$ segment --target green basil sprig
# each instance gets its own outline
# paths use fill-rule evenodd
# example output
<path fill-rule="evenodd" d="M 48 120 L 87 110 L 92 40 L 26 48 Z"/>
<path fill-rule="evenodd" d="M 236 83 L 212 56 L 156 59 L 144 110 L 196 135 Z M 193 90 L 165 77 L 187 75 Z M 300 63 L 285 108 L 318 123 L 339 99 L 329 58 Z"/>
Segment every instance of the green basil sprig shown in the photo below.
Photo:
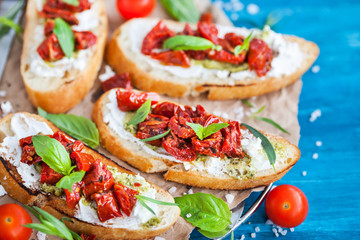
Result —
<path fill-rule="evenodd" d="M 82 238 L 76 233 L 68 229 L 66 225 L 64 224 L 63 220 L 71 220 L 67 218 L 63 218 L 60 220 L 53 216 L 47 212 L 35 206 L 31 207 L 30 207 L 26 205 L 24 206 L 42 223 L 34 223 L 23 225 L 25 227 L 37 230 L 46 234 L 55 236 L 68 240 L 82 240 Z"/>
<path fill-rule="evenodd" d="M 202 140 L 211 135 L 228 126 L 230 125 L 226 123 L 214 123 L 206 127 L 203 127 L 202 125 L 194 123 L 189 123 L 189 122 L 185 124 L 187 125 L 193 129 L 200 140 Z"/>
<path fill-rule="evenodd" d="M 291 133 L 286 130 L 279 125 L 279 124 L 272 120 L 273 119 L 263 117 L 255 116 L 254 117 L 255 119 L 263 121 L 272 125 L 281 131 L 287 134 L 291 135 Z"/>
<path fill-rule="evenodd" d="M 140 123 L 144 121 L 149 113 L 151 109 L 151 100 L 149 97 L 143 105 L 137 110 L 135 114 L 129 122 L 128 125 L 135 125 L 135 126 Z"/>
<path fill-rule="evenodd" d="M 195 23 L 199 20 L 200 16 L 200 14 L 196 6 L 193 1 L 194 0 L 161 0 L 161 2 L 167 12 L 173 17 L 177 20 L 178 20 L 182 22 L 188 22 Z"/>
<path fill-rule="evenodd" d="M 55 18 L 55 26 L 53 30 L 54 33 L 58 39 L 60 46 L 67 58 L 71 58 L 73 51 L 74 53 L 75 42 L 73 33 L 71 29 L 70 25 L 61 18 Z"/>
<path fill-rule="evenodd" d="M 61 1 L 70 5 L 77 6 L 79 6 L 79 0 L 63 0 Z"/>
<path fill-rule="evenodd" d="M 235 47 L 234 51 L 234 55 L 237 56 L 241 53 L 239 52 L 246 51 L 246 53 L 249 49 L 250 40 L 253 33 L 252 31 L 248 36 L 248 37 L 245 38 L 242 44 L 243 45 L 239 45 Z"/>
<path fill-rule="evenodd" d="M 166 39 L 163 44 L 163 49 L 180 50 L 204 50 L 211 49 L 215 48 L 215 45 L 210 41 L 204 38 L 200 37 L 183 35 L 179 35 Z"/>
<path fill-rule="evenodd" d="M 243 99 L 241 100 L 243 104 L 247 105 L 249 107 L 254 108 L 255 107 L 252 103 L 245 99 Z"/>
<path fill-rule="evenodd" d="M 161 134 L 156 135 L 152 137 L 144 139 L 139 140 L 141 141 L 146 142 L 148 141 L 152 141 L 155 140 L 160 139 L 166 136 L 170 133 L 171 130 L 169 128 L 169 130 Z"/>
<path fill-rule="evenodd" d="M 274 166 L 276 159 L 276 154 L 275 150 L 273 146 L 267 137 L 260 132 L 254 128 L 244 123 L 241 124 L 246 127 L 254 136 L 261 139 L 261 143 L 264 150 L 265 151 L 269 161 L 273 168 L 276 174 L 275 164 Z"/>
<path fill-rule="evenodd" d="M 84 142 L 93 148 L 97 147 L 99 144 L 99 134 L 98 130 L 93 122 L 87 118 L 70 114 L 50 114 L 38 107 L 38 114 L 43 117 L 47 119 L 53 123 L 63 131 L 67 133 L 73 137 L 80 140 Z"/>
<path fill-rule="evenodd" d="M 51 138 L 47 136 L 38 135 L 32 137 L 34 147 L 36 152 L 49 167 L 60 174 L 65 175 L 56 185 L 58 188 L 62 188 L 67 189 L 72 193 L 72 187 L 74 183 L 81 181 L 85 174 L 85 171 L 82 171 L 71 173 L 75 166 L 71 166 L 71 161 L 68 153 L 65 148 L 60 142 L 55 139 Z"/>
<path fill-rule="evenodd" d="M 14 22 L 14 20 L 17 15 L 22 8 L 23 8 L 24 2 L 23 0 L 19 1 L 17 1 L 11 9 L 7 12 L 5 16 L 0 16 L 0 39 L 7 34 L 10 30 L 12 27 L 15 31 L 17 36 L 21 36 L 20 35 L 23 31 L 22 27 L 18 24 Z"/>

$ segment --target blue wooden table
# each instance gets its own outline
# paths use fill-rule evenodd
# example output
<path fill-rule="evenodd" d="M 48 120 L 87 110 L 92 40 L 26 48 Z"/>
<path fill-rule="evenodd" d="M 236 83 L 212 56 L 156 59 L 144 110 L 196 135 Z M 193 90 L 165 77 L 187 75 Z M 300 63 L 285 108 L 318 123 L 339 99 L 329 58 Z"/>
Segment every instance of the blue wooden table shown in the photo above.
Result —
<path fill-rule="evenodd" d="M 320 56 L 314 65 L 318 65 L 320 69 L 319 73 L 307 72 L 302 79 L 304 83 L 300 99 L 298 116 L 301 128 L 301 137 L 299 146 L 302 153 L 301 159 L 283 179 L 274 184 L 291 184 L 300 188 L 307 196 L 310 208 L 308 216 L 303 224 L 295 228 L 294 232 L 288 231 L 287 235 L 278 237 L 283 239 L 360 239 L 359 221 L 360 217 L 360 154 L 360 55 L 360 0 L 345 0 L 339 1 L 331 0 L 315 1 L 311 0 L 293 1 L 280 0 L 264 1 L 242 1 L 244 7 L 240 4 L 234 5 L 237 1 L 223 0 L 221 5 L 236 26 L 243 26 L 246 21 L 251 20 L 261 25 L 268 14 L 274 10 L 282 12 L 285 17 L 275 26 L 279 32 L 296 35 L 315 42 L 320 46 Z M 256 239 L 264 239 L 275 238 L 271 225 L 265 225 L 267 218 L 263 204 L 246 224 L 239 227 L 235 234 L 235 239 L 240 239 L 243 233 L 246 239 L 252 239 L 250 234 L 255 232 L 255 227 L 259 227 L 261 231 L 256 233 Z M 259 13 L 252 15 L 246 11 L 249 3 L 256 3 L 259 7 Z M 317 109 L 321 109 L 321 116 L 313 122 L 309 121 L 311 113 Z M 191 239 L 207 239 L 195 231 L 191 235 Z M 249 206 L 256 197 L 254 193 L 246 202 Z M 322 146 L 316 146 L 315 141 L 322 141 Z M 313 153 L 318 153 L 318 159 L 313 159 Z M 229 10 L 235 6 L 236 11 Z M 306 176 L 302 175 L 306 170 Z"/>

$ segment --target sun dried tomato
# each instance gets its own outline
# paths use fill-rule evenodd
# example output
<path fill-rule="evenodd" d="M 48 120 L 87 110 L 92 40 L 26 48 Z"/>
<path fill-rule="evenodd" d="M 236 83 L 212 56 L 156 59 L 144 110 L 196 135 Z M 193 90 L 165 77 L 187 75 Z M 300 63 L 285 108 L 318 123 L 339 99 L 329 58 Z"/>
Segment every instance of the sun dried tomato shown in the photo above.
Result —
<path fill-rule="evenodd" d="M 50 185 L 55 185 L 63 176 L 62 174 L 58 173 L 48 166 L 47 164 L 43 163 L 42 166 L 40 182 L 43 183 L 52 184 Z"/>
<path fill-rule="evenodd" d="M 22 147 L 22 151 L 21 162 L 26 164 L 31 165 L 38 162 L 42 161 L 42 158 L 36 154 L 35 149 L 35 148 L 32 144 L 30 145 L 24 145 L 26 146 Z"/>
<path fill-rule="evenodd" d="M 213 50 L 208 50 L 207 55 L 209 59 L 215 60 L 221 62 L 225 62 L 233 64 L 239 64 L 244 62 L 245 60 L 246 54 L 244 51 L 242 52 L 237 56 L 236 56 L 233 54 L 224 50 L 219 51 Z"/>
<path fill-rule="evenodd" d="M 169 127 L 174 134 L 181 138 L 185 139 L 194 137 L 196 134 L 193 129 L 186 125 L 187 122 L 192 122 L 190 118 L 179 117 L 175 117 L 175 116 L 171 118 L 169 123 Z"/>
<path fill-rule="evenodd" d="M 197 60 L 204 60 L 206 57 L 206 51 L 202 50 L 196 50 L 198 51 L 192 50 L 186 50 L 185 53 L 191 58 Z"/>
<path fill-rule="evenodd" d="M 116 88 L 124 88 L 128 90 L 131 90 L 132 88 L 131 83 L 131 79 L 129 73 L 124 73 L 122 74 L 117 74 L 114 76 L 110 78 L 105 81 L 101 82 L 102 87 L 105 92 L 111 89 Z"/>
<path fill-rule="evenodd" d="M 242 45 L 244 40 L 244 37 L 236 34 L 237 33 L 229 32 L 231 33 L 226 33 L 224 37 L 226 41 L 227 40 L 232 46 L 233 47 L 235 47 L 239 45 Z"/>
<path fill-rule="evenodd" d="M 158 115 L 150 114 L 149 114 L 144 122 L 138 124 L 138 130 L 136 134 L 136 137 L 140 139 L 144 139 L 152 137 L 163 133 L 167 131 L 168 127 L 169 119 L 166 117 Z M 157 139 L 157 140 L 145 142 L 147 143 L 155 146 L 159 146 L 160 148 L 162 141 L 162 139 Z"/>
<path fill-rule="evenodd" d="M 79 21 L 72 12 L 68 10 L 64 10 L 59 8 L 52 7 L 48 5 L 44 5 L 42 10 L 43 11 L 39 12 L 39 15 L 45 18 L 52 19 L 54 19 L 58 17 L 61 18 L 69 24 L 72 25 L 78 25 L 79 23 Z"/>
<path fill-rule="evenodd" d="M 96 235 L 91 235 L 81 234 L 80 236 L 82 240 L 95 240 L 96 239 Z"/>
<path fill-rule="evenodd" d="M 151 98 L 151 105 L 155 104 L 160 100 L 160 96 L 156 93 L 152 92 L 138 92 L 128 91 L 130 90 L 125 91 L 117 90 L 116 94 L 117 96 L 117 100 L 118 106 L 121 111 L 131 111 L 136 110 L 141 107 L 143 103 L 145 103 L 147 99 Z"/>
<path fill-rule="evenodd" d="M 195 30 L 192 30 L 191 26 L 187 23 L 186 22 L 184 29 L 180 34 L 180 35 L 184 35 L 195 36 L 197 34 Z"/>
<path fill-rule="evenodd" d="M 83 193 L 86 198 L 88 199 L 92 199 L 94 193 L 100 193 L 105 192 L 109 190 L 113 187 L 114 183 L 114 179 L 111 173 L 107 168 L 107 164 L 100 164 L 100 160 L 96 160 L 92 165 L 90 170 L 86 173 L 83 179 L 83 181 L 85 185 L 83 189 Z"/>
<path fill-rule="evenodd" d="M 273 54 L 272 51 L 267 44 L 263 40 L 259 39 L 253 39 L 250 43 L 249 51 L 248 56 L 248 60 L 249 66 L 251 70 L 255 70 L 258 76 L 260 77 L 266 75 L 266 74 L 271 68 L 271 62 L 273 58 Z"/>
<path fill-rule="evenodd" d="M 221 130 L 222 134 L 224 138 L 223 146 L 222 147 L 221 152 L 232 158 L 243 158 L 244 154 L 241 147 L 241 137 L 240 126 L 239 122 L 235 121 L 229 121 L 229 126 Z"/>
<path fill-rule="evenodd" d="M 55 34 L 53 33 L 46 37 L 45 39 L 40 45 L 37 49 L 37 51 L 41 58 L 46 61 L 55 61 L 60 59 L 64 57 L 65 55 L 61 48 L 57 38 Z"/>
<path fill-rule="evenodd" d="M 119 204 L 122 211 L 129 217 L 136 203 L 137 199 L 135 196 L 140 194 L 139 193 L 139 192 L 122 185 L 123 184 L 116 183 L 114 186 L 114 194 Z"/>
<path fill-rule="evenodd" d="M 74 35 L 75 43 L 75 49 L 79 50 L 84 49 L 90 48 L 91 46 L 95 45 L 97 38 L 92 32 L 88 31 L 84 31 L 80 32 L 77 31 L 73 31 Z"/>
<path fill-rule="evenodd" d="M 209 22 L 199 21 L 197 27 L 198 25 L 198 30 L 201 37 L 203 37 L 207 39 L 215 44 L 218 44 L 218 30 L 215 24 L 211 22 Z"/>
<path fill-rule="evenodd" d="M 71 147 L 72 152 L 80 152 L 82 151 L 84 147 L 84 143 L 83 142 L 79 140 L 75 140 L 73 144 L 72 145 L 72 149 Z"/>
<path fill-rule="evenodd" d="M 202 140 L 198 139 L 197 137 L 193 137 L 192 139 L 192 143 L 193 147 L 197 153 L 202 154 L 208 155 L 214 157 L 222 157 L 225 155 L 221 153 L 222 141 L 223 140 L 222 135 L 220 131 L 219 131 Z"/>
<path fill-rule="evenodd" d="M 59 131 L 58 131 L 54 133 L 52 137 L 53 138 L 60 142 L 61 143 L 65 146 L 67 146 L 67 144 L 72 143 L 73 143 L 71 139 L 66 136 L 63 132 Z"/>
<path fill-rule="evenodd" d="M 163 141 L 162 146 L 169 154 L 173 156 L 177 159 L 183 161 L 189 162 L 195 160 L 196 158 L 196 152 L 192 149 L 191 144 L 188 143 L 184 140 L 179 138 L 174 134 L 172 133 L 167 136 L 165 140 Z"/>
<path fill-rule="evenodd" d="M 189 68 L 191 65 L 190 59 L 186 54 L 184 51 L 180 50 L 170 50 L 172 51 L 168 51 L 156 53 L 151 53 L 151 58 L 158 60 L 163 64 L 165 65 L 176 66 L 180 66 L 185 68 Z"/>
<path fill-rule="evenodd" d="M 222 48 L 222 50 L 226 50 L 225 51 L 233 53 L 234 52 L 234 48 L 231 44 L 230 42 L 229 42 L 225 39 L 220 38 L 218 39 L 219 41 L 218 46 L 219 44 Z"/>
<path fill-rule="evenodd" d="M 206 12 L 202 14 L 199 21 L 204 22 L 211 22 L 209 23 L 213 22 L 213 17 L 211 13 L 210 12 Z"/>
<path fill-rule="evenodd" d="M 49 7 L 61 9 L 66 10 L 68 10 L 72 12 L 81 12 L 83 11 L 91 8 L 91 2 L 90 4 L 89 0 L 79 0 L 79 2 L 78 6 L 76 6 L 68 4 L 61 0 L 47 0 L 45 4 L 46 5 Z"/>
<path fill-rule="evenodd" d="M 85 153 L 77 152 L 72 152 L 70 156 L 71 159 L 75 161 L 77 168 L 80 171 L 89 171 L 92 165 L 92 164 L 95 160 L 93 156 L 89 154 Z"/>
<path fill-rule="evenodd" d="M 77 205 L 81 198 L 80 191 L 81 189 L 84 185 L 82 181 L 76 183 L 74 183 L 72 187 L 72 191 L 71 193 L 68 189 L 64 189 L 65 194 L 66 198 L 66 202 L 69 207 L 73 209 L 75 209 L 76 205 Z"/>
<path fill-rule="evenodd" d="M 175 107 L 179 105 L 169 102 L 163 102 L 158 104 L 157 104 L 152 111 L 153 114 L 158 115 L 164 116 L 170 118 L 173 116 L 174 116 Z"/>
<path fill-rule="evenodd" d="M 93 194 L 95 195 L 94 197 L 97 204 L 97 210 L 99 218 L 101 222 L 104 222 L 110 219 L 123 216 L 115 199 L 112 191 L 108 191 L 110 192 L 99 194 L 100 193 Z"/>
<path fill-rule="evenodd" d="M 19 143 L 20 147 L 25 147 L 23 146 L 28 145 L 33 144 L 32 137 L 34 136 L 29 136 L 24 138 L 23 138 L 19 140 Z"/>
<path fill-rule="evenodd" d="M 44 34 L 46 37 L 50 35 L 51 35 L 52 32 L 53 34 L 53 30 L 55 26 L 55 23 L 53 19 L 47 19 L 44 26 Z"/>
<path fill-rule="evenodd" d="M 168 38 L 175 36 L 175 33 L 169 29 L 167 27 L 164 22 L 161 19 L 158 23 L 145 37 L 142 44 L 141 52 L 146 55 L 150 55 L 153 49 L 161 48 L 163 44 L 164 41 Z"/>

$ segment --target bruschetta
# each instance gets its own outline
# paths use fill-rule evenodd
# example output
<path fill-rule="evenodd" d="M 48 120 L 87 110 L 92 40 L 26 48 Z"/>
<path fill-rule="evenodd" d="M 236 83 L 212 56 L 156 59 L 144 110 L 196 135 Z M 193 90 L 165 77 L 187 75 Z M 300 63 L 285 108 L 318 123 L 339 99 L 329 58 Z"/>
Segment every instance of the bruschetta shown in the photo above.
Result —
<path fill-rule="evenodd" d="M 8 115 L 0 121 L 0 183 L 11 197 L 22 203 L 39 207 L 58 218 L 66 217 L 72 220 L 64 222 L 73 231 L 97 236 L 97 239 L 143 239 L 153 237 L 165 231 L 173 225 L 181 213 L 178 207 L 170 206 L 162 206 L 150 203 L 152 209 L 157 215 L 152 214 L 137 201 L 136 195 L 141 195 L 168 202 L 174 201 L 170 194 L 156 186 L 148 182 L 142 177 L 131 172 L 121 167 L 114 162 L 61 131 L 47 120 L 37 115 L 22 112 Z M 40 136 L 52 139 L 56 142 L 60 142 L 71 159 L 71 163 L 76 168 L 71 172 L 86 171 L 82 180 L 72 185 L 72 191 L 56 187 L 62 175 L 47 165 L 35 147 L 34 136 Z"/>
<path fill-rule="evenodd" d="M 272 167 L 262 146 L 262 140 L 236 121 L 226 120 L 209 113 L 200 105 L 195 108 L 165 101 L 160 101 L 160 97 L 156 93 L 142 92 L 118 88 L 109 90 L 95 103 L 92 115 L 94 121 L 98 127 L 102 146 L 117 157 L 144 172 L 165 172 L 164 179 L 193 186 L 216 189 L 245 189 L 269 184 L 281 178 L 300 158 L 299 148 L 281 137 L 264 133 L 272 144 L 276 155 L 276 161 Z M 212 132 L 202 139 L 189 122 L 200 128 L 206 128 L 215 123 L 225 123 L 226 126 L 219 130 Z M 152 105 L 147 113 L 143 109 L 137 110 L 145 104 L 150 98 Z M 143 115 L 143 121 L 138 121 L 139 110 Z"/>
<path fill-rule="evenodd" d="M 66 112 L 82 100 L 93 85 L 102 62 L 103 55 L 108 32 L 108 20 L 106 14 L 103 0 L 79 0 L 79 6 L 74 6 L 66 3 L 60 0 L 31 0 L 27 2 L 26 17 L 26 22 L 21 60 L 21 72 L 24 84 L 26 88 L 28 96 L 31 102 L 35 107 L 39 106 L 48 112 L 55 113 Z M 69 38 L 74 40 L 69 54 L 64 50 L 64 46 L 58 36 L 67 31 L 61 26 L 57 26 L 57 22 L 61 22 L 61 20 L 65 21 L 70 27 L 73 34 Z"/>

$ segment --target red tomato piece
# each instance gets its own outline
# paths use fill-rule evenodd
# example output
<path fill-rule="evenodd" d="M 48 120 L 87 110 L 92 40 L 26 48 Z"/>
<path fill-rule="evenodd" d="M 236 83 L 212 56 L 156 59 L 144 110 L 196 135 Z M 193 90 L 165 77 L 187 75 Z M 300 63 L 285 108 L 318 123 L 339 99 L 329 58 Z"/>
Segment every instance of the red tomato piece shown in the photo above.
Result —
<path fill-rule="evenodd" d="M 225 62 L 237 65 L 238 64 L 243 63 L 245 60 L 246 54 L 244 51 L 242 52 L 237 56 L 227 51 L 223 50 L 219 51 L 213 50 L 208 50 L 207 53 L 208 58 L 214 60 L 221 62 Z"/>
<path fill-rule="evenodd" d="M 107 165 L 105 164 L 100 165 L 100 160 L 96 160 L 92 165 L 91 169 L 86 173 L 83 179 L 83 181 L 85 185 L 83 189 L 83 193 L 87 200 L 88 199 L 93 199 L 93 194 L 105 192 L 109 190 L 113 187 L 114 183 L 114 179 L 111 173 L 107 168 Z"/>
<path fill-rule="evenodd" d="M 73 31 L 74 35 L 75 43 L 75 49 L 79 50 L 84 49 L 90 48 L 91 46 L 95 45 L 97 38 L 92 32 L 88 31 L 84 31 L 80 32 L 77 31 Z"/>
<path fill-rule="evenodd" d="M 79 236 L 83 239 L 81 240 L 95 240 L 96 239 L 96 235 L 90 235 L 82 234 Z"/>
<path fill-rule="evenodd" d="M 155 104 L 160 100 L 160 96 L 156 93 L 152 92 L 142 92 L 124 91 L 118 90 L 116 93 L 118 106 L 121 111 L 131 111 L 136 110 L 141 107 L 143 103 L 145 103 L 147 99 L 151 98 L 151 105 Z"/>
<path fill-rule="evenodd" d="M 97 210 L 99 218 L 101 222 L 104 222 L 110 219 L 123 216 L 120 211 L 117 203 L 114 197 L 114 195 L 112 191 L 108 191 L 110 192 L 100 194 L 98 193 L 94 194 L 95 200 L 97 204 Z"/>
<path fill-rule="evenodd" d="M 122 74 L 117 74 L 114 76 L 110 78 L 105 81 L 101 82 L 102 87 L 105 92 L 111 89 L 116 88 L 124 88 L 128 90 L 131 90 L 132 88 L 131 83 L 131 79 L 129 73 L 124 73 Z"/>
<path fill-rule="evenodd" d="M 196 50 L 198 51 L 192 50 L 186 50 L 185 53 L 191 58 L 197 60 L 204 60 L 206 57 L 206 51 L 202 50 Z"/>
<path fill-rule="evenodd" d="M 271 190 L 266 199 L 265 204 L 265 208 L 267 215 L 272 222 L 282 227 L 286 228 L 290 228 L 295 227 L 301 224 L 306 218 L 308 213 L 309 207 L 308 201 L 304 193 L 300 189 L 296 187 L 291 185 L 286 184 L 278 186 Z"/>
<path fill-rule="evenodd" d="M 78 25 L 79 23 L 79 21 L 72 12 L 68 10 L 64 10 L 60 8 L 52 7 L 48 5 L 44 5 L 43 8 L 43 9 L 40 13 L 39 11 L 39 15 L 47 19 L 54 19 L 58 17 L 61 18 L 69 24 L 72 25 Z"/>
<path fill-rule="evenodd" d="M 65 194 L 66 198 L 66 202 L 69 207 L 73 209 L 75 209 L 76 205 L 77 205 L 81 198 L 80 191 L 81 189 L 84 185 L 85 184 L 81 181 L 82 182 L 74 183 L 72 187 L 72 191 L 71 193 L 68 189 L 64 189 Z"/>
<path fill-rule="evenodd" d="M 202 14 L 199 21 L 204 22 L 208 22 L 212 23 L 213 21 L 213 17 L 211 13 L 210 12 L 206 12 Z"/>
<path fill-rule="evenodd" d="M 232 158 L 243 158 L 244 154 L 241 147 L 241 137 L 240 126 L 239 122 L 235 121 L 229 121 L 229 126 L 221 130 L 222 134 L 224 138 L 223 146 L 222 147 L 221 152 Z"/>
<path fill-rule="evenodd" d="M 61 48 L 57 38 L 55 34 L 53 33 L 46 37 L 45 39 L 40 45 L 37 49 L 37 51 L 41 58 L 46 61 L 55 61 L 60 59 L 64 57 L 65 55 Z"/>
<path fill-rule="evenodd" d="M 162 146 L 169 154 L 173 156 L 177 159 L 183 161 L 188 162 L 192 161 L 196 159 L 196 152 L 192 149 L 191 145 L 186 142 L 182 139 L 178 138 L 175 134 L 172 133 L 167 136 L 165 140 L 163 141 Z"/>
<path fill-rule="evenodd" d="M 138 124 L 138 130 L 136 134 L 136 137 L 140 139 L 144 139 L 152 137 L 163 133 L 167 131 L 168 127 L 169 119 L 166 117 L 158 115 L 150 114 L 149 114 L 144 122 Z M 162 143 L 162 139 L 157 139 L 157 140 L 145 142 L 147 143 L 155 146 L 159 146 L 160 147 Z"/>
<path fill-rule="evenodd" d="M 196 137 L 192 138 L 192 144 L 194 149 L 197 153 L 202 154 L 208 155 L 214 157 L 224 157 L 224 154 L 221 153 L 222 141 L 223 140 L 222 135 L 220 131 L 219 131 L 209 136 L 205 140 L 201 140 Z"/>
<path fill-rule="evenodd" d="M 192 30 L 191 26 L 187 23 L 186 22 L 184 29 L 180 34 L 180 35 L 184 35 L 195 36 L 197 34 L 195 30 Z"/>
<path fill-rule="evenodd" d="M 22 149 L 22 151 L 21 162 L 25 163 L 29 165 L 31 165 L 38 162 L 42 161 L 42 158 L 36 154 L 35 149 L 35 148 L 32 144 L 30 145 L 25 145 Z"/>
<path fill-rule="evenodd" d="M 179 105 L 177 105 L 173 103 L 167 102 L 163 102 L 158 104 L 153 108 L 152 112 L 153 114 L 158 115 L 164 116 L 170 118 L 173 116 L 174 116 L 175 107 Z"/>
<path fill-rule="evenodd" d="M 55 185 L 63 176 L 62 174 L 58 173 L 48 166 L 47 164 L 43 163 L 42 166 L 40 182 L 42 183 L 46 183 L 51 185 Z"/>
<path fill-rule="evenodd" d="M 32 229 L 22 226 L 33 222 L 30 216 L 24 208 L 17 204 L 11 203 L 7 203 L 9 204 L 4 204 L 0 206 L 0 240 L 27 240 L 31 237 Z"/>
<path fill-rule="evenodd" d="M 163 64 L 165 65 L 176 66 L 180 66 L 185 68 L 189 68 L 191 65 L 190 59 L 186 54 L 185 52 L 181 50 L 176 51 L 174 50 L 170 50 L 172 51 L 168 51 L 157 53 L 151 53 L 151 58 L 158 60 Z"/>
<path fill-rule="evenodd" d="M 192 122 L 190 118 L 179 117 L 175 117 L 175 116 L 171 118 L 169 123 L 169 127 L 174 134 L 180 138 L 186 139 L 189 138 L 196 136 L 196 134 L 193 129 L 186 125 L 187 122 Z"/>
<path fill-rule="evenodd" d="M 230 32 L 232 33 L 229 33 L 225 34 L 224 38 L 233 46 L 231 47 L 235 47 L 239 45 L 242 45 L 244 40 L 244 37 L 236 34 L 237 33 Z"/>
<path fill-rule="evenodd" d="M 47 37 L 53 33 L 53 30 L 55 26 L 55 21 L 52 19 L 47 19 L 44 26 L 44 35 Z"/>
<path fill-rule="evenodd" d="M 72 146 L 71 148 L 72 152 L 80 152 L 82 151 L 84 147 L 84 143 L 83 142 L 79 140 L 75 140 L 75 141 Z"/>
<path fill-rule="evenodd" d="M 250 69 L 255 71 L 259 77 L 264 76 L 265 76 L 267 72 L 271 69 L 271 63 L 273 58 L 273 54 L 271 49 L 269 47 L 263 40 L 259 39 L 253 39 L 250 43 L 249 51 L 248 56 L 248 61 Z"/>
<path fill-rule="evenodd" d="M 89 154 L 85 153 L 77 152 L 72 152 L 70 156 L 70 158 L 76 162 L 77 168 L 80 171 L 89 171 L 92 165 L 95 160 L 93 156 Z"/>
<path fill-rule="evenodd" d="M 129 217 L 136 203 L 137 199 L 135 196 L 139 194 L 139 192 L 122 185 L 123 184 L 116 183 L 114 186 L 114 193 L 117 200 L 119 204 L 122 211 Z"/>
<path fill-rule="evenodd" d="M 153 49 L 162 48 L 163 42 L 168 38 L 175 36 L 175 33 L 169 29 L 167 27 L 164 22 L 160 20 L 156 26 L 146 35 L 143 41 L 142 46 L 141 52 L 146 55 L 150 55 L 151 54 Z"/>
<path fill-rule="evenodd" d="M 218 44 L 218 30 L 215 24 L 211 22 L 199 21 L 197 27 L 198 25 L 198 29 L 200 36 L 207 39 L 215 44 Z"/>
<path fill-rule="evenodd" d="M 23 138 L 19 140 L 20 147 L 24 147 L 25 145 L 29 145 L 33 144 L 32 137 L 34 136 L 30 136 Z"/>
<path fill-rule="evenodd" d="M 146 17 L 147 16 L 152 12 L 155 6 L 156 2 L 156 0 L 117 0 L 117 8 L 119 12 L 126 20 L 134 18 Z"/>
<path fill-rule="evenodd" d="M 72 143 L 72 140 L 66 136 L 63 132 L 59 131 L 58 131 L 54 133 L 52 137 L 53 138 L 60 142 L 61 143 L 66 147 L 68 144 Z"/>
<path fill-rule="evenodd" d="M 140 187 L 142 185 L 139 183 L 135 182 L 134 185 L 136 187 Z"/>

